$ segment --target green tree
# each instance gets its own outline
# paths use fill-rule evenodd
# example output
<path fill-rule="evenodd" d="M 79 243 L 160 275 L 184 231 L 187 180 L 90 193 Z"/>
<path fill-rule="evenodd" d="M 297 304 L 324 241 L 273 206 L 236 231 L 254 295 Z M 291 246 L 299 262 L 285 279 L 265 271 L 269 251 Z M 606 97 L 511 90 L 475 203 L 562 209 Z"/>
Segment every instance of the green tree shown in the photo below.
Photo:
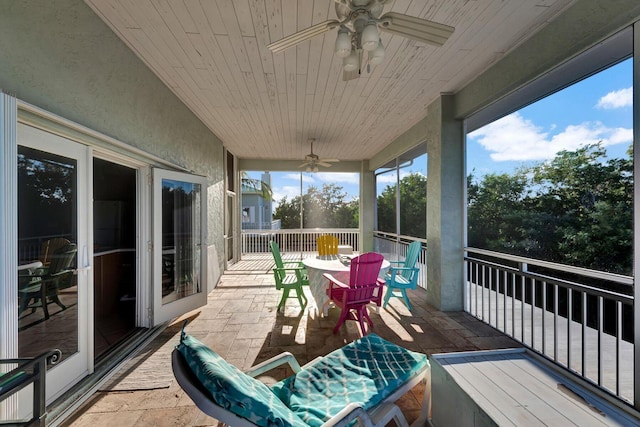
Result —
<path fill-rule="evenodd" d="M 522 218 L 526 216 L 526 200 L 528 193 L 526 171 L 518 170 L 513 175 L 505 174 L 486 174 L 480 182 L 475 182 L 472 174 L 468 178 L 468 240 L 470 246 L 477 246 L 492 250 L 513 253 L 531 252 L 536 249 L 536 241 L 526 234 L 522 226 Z"/>
<path fill-rule="evenodd" d="M 535 210 L 548 212 L 554 223 L 558 237 L 553 260 L 579 266 L 627 274 L 631 274 L 632 252 L 633 204 L 633 167 L 631 147 L 627 158 L 617 159 L 607 159 L 605 149 L 599 144 L 585 146 L 574 151 L 561 151 L 548 163 L 543 163 L 532 168 L 532 185 L 539 189 L 536 199 Z"/>
<path fill-rule="evenodd" d="M 633 164 L 630 150 L 627 158 L 609 159 L 600 143 L 582 147 L 574 151 L 561 151 L 550 161 L 519 169 L 513 174 L 489 174 L 477 183 L 472 174 L 468 178 L 468 238 L 470 246 L 622 274 L 632 274 L 633 198 Z"/>
<path fill-rule="evenodd" d="M 377 199 L 377 230 L 392 233 L 397 233 L 396 222 L 396 185 L 387 185 Z"/>
<path fill-rule="evenodd" d="M 346 202 L 347 193 L 343 191 L 343 187 L 333 184 L 323 184 L 322 189 L 314 186 L 309 187 L 306 193 L 302 196 L 303 212 L 303 228 L 358 228 L 358 201 Z M 300 196 L 296 196 L 289 202 L 286 197 L 281 199 L 274 211 L 274 218 L 281 220 L 282 228 L 288 229 L 300 227 Z"/>
<path fill-rule="evenodd" d="M 423 175 L 419 173 L 411 173 L 400 179 L 400 234 L 416 237 L 426 238 L 426 190 L 427 178 Z M 378 225 L 377 230 L 396 233 L 396 185 L 388 185 L 377 198 Z"/>

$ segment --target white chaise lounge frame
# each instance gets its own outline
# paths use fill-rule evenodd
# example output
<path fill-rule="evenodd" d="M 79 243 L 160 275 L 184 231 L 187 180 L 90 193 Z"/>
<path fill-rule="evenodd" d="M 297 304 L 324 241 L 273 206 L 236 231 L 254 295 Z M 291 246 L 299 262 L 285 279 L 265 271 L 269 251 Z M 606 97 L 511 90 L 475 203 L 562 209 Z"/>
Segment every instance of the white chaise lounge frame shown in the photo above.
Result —
<path fill-rule="evenodd" d="M 333 417 L 324 423 L 322 427 L 338 427 L 345 426 L 357 418 L 363 427 L 380 427 L 386 425 L 393 419 L 398 427 L 408 427 L 408 424 L 400 409 L 393 403 L 399 398 L 421 382 L 425 380 L 425 390 L 421 415 L 411 426 L 425 426 L 430 409 L 429 405 L 430 377 L 428 368 L 410 379 L 389 396 L 380 404 L 367 412 L 360 406 L 356 404 L 349 404 Z M 182 355 L 179 351 L 174 349 L 172 353 L 172 369 L 179 384 L 200 410 L 223 423 L 233 427 L 252 427 L 256 425 L 246 419 L 238 416 L 215 403 L 206 390 L 195 377 Z M 301 367 L 293 355 L 288 352 L 284 352 L 251 368 L 244 373 L 251 376 L 256 377 L 274 368 L 287 364 L 296 373 L 311 365 L 322 357 L 316 359 Z"/>

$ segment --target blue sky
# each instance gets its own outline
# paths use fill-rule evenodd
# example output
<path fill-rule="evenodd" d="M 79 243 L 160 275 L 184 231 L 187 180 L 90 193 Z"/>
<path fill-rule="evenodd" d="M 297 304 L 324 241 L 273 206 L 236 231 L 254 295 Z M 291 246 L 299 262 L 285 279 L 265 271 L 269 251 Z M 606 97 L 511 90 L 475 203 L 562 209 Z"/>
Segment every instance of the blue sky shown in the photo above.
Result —
<path fill-rule="evenodd" d="M 623 157 L 632 140 L 632 59 L 620 63 L 477 130 L 467 135 L 467 173 L 473 172 L 476 177 L 489 173 L 510 173 L 520 166 L 550 160 L 559 150 L 574 150 L 585 144 L 602 141 L 610 157 Z M 302 174 L 303 193 L 311 185 L 321 188 L 324 183 L 334 183 L 342 187 L 348 195 L 347 200 L 358 197 L 359 174 L 334 172 L 306 173 Z M 300 172 L 272 172 L 272 186 L 276 203 L 286 196 L 288 200 L 300 194 Z M 400 174 L 411 172 L 426 173 L 426 158 L 422 158 L 414 165 Z M 395 180 L 392 176 L 380 176 L 378 190 Z M 250 172 L 250 177 L 259 178 L 261 173 Z"/>
<path fill-rule="evenodd" d="M 560 150 L 574 150 L 585 144 L 602 141 L 610 157 L 623 157 L 632 140 L 632 61 L 628 59 L 618 64 L 473 132 L 467 136 L 467 173 L 473 172 L 476 177 L 492 172 L 507 173 L 522 165 L 549 160 Z"/>

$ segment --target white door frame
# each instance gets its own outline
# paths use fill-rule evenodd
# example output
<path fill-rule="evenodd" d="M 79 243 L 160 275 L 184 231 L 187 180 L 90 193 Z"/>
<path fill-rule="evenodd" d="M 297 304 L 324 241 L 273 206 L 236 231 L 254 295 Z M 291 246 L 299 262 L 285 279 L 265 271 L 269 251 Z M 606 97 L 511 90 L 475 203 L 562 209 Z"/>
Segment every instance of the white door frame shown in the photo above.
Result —
<path fill-rule="evenodd" d="M 153 169 L 153 189 L 152 193 L 153 199 L 153 235 L 153 257 L 152 261 L 153 269 L 152 277 L 153 324 L 155 326 L 200 307 L 206 305 L 208 291 L 207 266 L 207 182 L 205 177 L 179 172 L 160 169 Z M 191 183 L 200 185 L 200 228 L 199 243 L 195 243 L 200 249 L 200 291 L 192 295 L 181 298 L 166 304 L 162 303 L 162 257 L 163 253 L 162 242 L 162 181 L 165 179 Z"/>
<path fill-rule="evenodd" d="M 77 163 L 76 201 L 77 205 L 77 262 L 78 266 L 77 277 L 78 300 L 77 304 L 78 316 L 78 351 L 47 371 L 46 400 L 49 404 L 81 379 L 93 371 L 93 252 L 92 207 L 89 202 L 92 198 L 92 152 L 91 148 L 70 140 L 24 124 L 18 123 L 18 145 L 53 153 L 74 159 Z M 17 342 L 17 328 L 14 336 Z"/>

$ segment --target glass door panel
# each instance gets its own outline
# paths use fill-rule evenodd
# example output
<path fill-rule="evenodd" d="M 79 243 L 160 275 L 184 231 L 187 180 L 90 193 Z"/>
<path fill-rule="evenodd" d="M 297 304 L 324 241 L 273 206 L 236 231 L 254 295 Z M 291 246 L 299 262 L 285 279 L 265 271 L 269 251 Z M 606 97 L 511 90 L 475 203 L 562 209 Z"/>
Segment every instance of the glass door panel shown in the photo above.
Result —
<path fill-rule="evenodd" d="M 61 363 L 51 368 L 47 376 L 47 401 L 55 398 L 89 371 L 88 335 L 88 306 L 87 271 L 90 266 L 87 242 L 88 207 L 87 180 L 87 159 L 90 153 L 87 147 L 37 129 L 20 124 L 18 131 L 18 287 L 18 339 L 19 357 L 33 357 L 53 349 L 59 349 L 62 354 Z"/>
<path fill-rule="evenodd" d="M 187 174 L 155 169 L 154 174 L 154 324 L 158 324 L 206 304 L 206 284 L 205 280 L 206 252 L 205 238 L 206 234 L 206 196 L 202 196 L 207 184 L 204 178 Z"/>
<path fill-rule="evenodd" d="M 225 223 L 225 255 L 228 266 L 236 262 L 235 238 L 236 228 L 235 224 L 236 220 L 235 215 L 236 207 L 235 209 L 236 199 L 235 194 L 228 192 L 226 198 Z"/>

